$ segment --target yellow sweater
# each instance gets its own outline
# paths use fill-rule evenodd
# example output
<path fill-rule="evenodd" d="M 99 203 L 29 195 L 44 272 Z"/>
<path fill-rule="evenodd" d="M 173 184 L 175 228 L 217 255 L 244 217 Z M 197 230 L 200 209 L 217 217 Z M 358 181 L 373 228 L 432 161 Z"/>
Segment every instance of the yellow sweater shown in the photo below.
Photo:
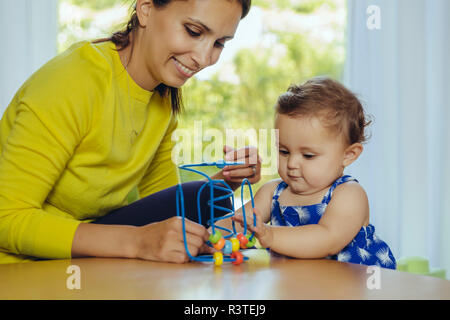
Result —
<path fill-rule="evenodd" d="M 32 260 L 32 257 L 56 259 L 61 258 L 70 258 L 73 238 L 79 223 L 91 221 L 128 204 L 127 197 L 138 189 L 141 198 L 177 183 L 177 170 L 171 159 L 172 142 L 171 135 L 177 124 L 168 100 L 141 88 L 126 73 L 113 43 L 109 42 L 97 44 L 83 42 L 73 45 L 69 50 L 53 59 L 28 79 L 18 91 L 0 121 L 0 263 L 6 263 Z M 140 133 L 132 144 L 133 129 Z"/>

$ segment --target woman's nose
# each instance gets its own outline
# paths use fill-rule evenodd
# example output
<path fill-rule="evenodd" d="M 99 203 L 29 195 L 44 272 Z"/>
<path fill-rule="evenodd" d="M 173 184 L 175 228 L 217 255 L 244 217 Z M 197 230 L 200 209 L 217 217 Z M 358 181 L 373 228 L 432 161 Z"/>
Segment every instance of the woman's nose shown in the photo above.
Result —
<path fill-rule="evenodd" d="M 209 44 L 205 42 L 200 45 L 198 45 L 193 53 L 192 58 L 197 68 L 202 69 L 207 67 L 215 63 L 213 56 L 213 51 L 214 47 Z"/>

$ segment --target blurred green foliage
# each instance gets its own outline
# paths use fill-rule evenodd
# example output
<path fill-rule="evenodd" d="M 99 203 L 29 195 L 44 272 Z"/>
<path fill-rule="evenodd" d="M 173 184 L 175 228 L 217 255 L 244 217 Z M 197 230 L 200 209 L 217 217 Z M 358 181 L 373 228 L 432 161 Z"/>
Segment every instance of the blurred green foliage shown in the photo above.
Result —
<path fill-rule="evenodd" d="M 77 6 L 83 7 L 95 10 L 101 10 L 109 8 L 114 6 L 118 4 L 127 4 L 132 3 L 135 1 L 133 0 L 97 0 L 93 1 L 83 0 L 63 0 Z"/>
<path fill-rule="evenodd" d="M 186 106 L 187 112 L 182 116 L 183 124 L 187 126 L 196 119 L 201 119 L 210 126 L 216 128 L 272 128 L 273 108 L 279 95 L 285 91 L 290 84 L 302 82 L 309 78 L 319 75 L 327 75 L 336 79 L 340 78 L 342 70 L 343 62 L 338 53 L 338 49 L 332 44 L 321 50 L 316 49 L 313 44 L 300 34 L 283 32 L 272 32 L 277 38 L 277 43 L 285 47 L 285 52 L 276 63 L 272 61 L 277 54 L 273 48 L 267 48 L 263 50 L 256 50 L 248 48 L 242 49 L 238 52 L 233 61 L 235 72 L 239 80 L 239 84 L 220 81 L 218 73 L 209 80 L 191 79 L 183 89 L 186 100 Z"/>

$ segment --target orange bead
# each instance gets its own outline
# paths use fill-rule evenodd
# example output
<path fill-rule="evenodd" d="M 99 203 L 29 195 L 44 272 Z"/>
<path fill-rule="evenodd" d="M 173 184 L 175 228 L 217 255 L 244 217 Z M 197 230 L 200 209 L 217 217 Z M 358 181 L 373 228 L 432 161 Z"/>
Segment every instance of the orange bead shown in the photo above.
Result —
<path fill-rule="evenodd" d="M 244 258 L 241 252 L 237 251 L 238 252 L 233 252 L 231 256 L 232 259 L 234 259 L 236 260 L 232 262 L 233 264 L 238 265 L 242 263 L 244 259 Z"/>
<path fill-rule="evenodd" d="M 237 236 L 237 240 L 238 239 L 240 243 L 240 247 L 243 249 L 247 248 L 246 247 L 247 242 L 248 244 L 248 239 L 241 233 L 240 232 Z"/>
<path fill-rule="evenodd" d="M 221 238 L 216 242 L 218 243 L 213 244 L 213 246 L 215 249 L 220 251 L 225 245 L 225 240 L 223 237 Z"/>

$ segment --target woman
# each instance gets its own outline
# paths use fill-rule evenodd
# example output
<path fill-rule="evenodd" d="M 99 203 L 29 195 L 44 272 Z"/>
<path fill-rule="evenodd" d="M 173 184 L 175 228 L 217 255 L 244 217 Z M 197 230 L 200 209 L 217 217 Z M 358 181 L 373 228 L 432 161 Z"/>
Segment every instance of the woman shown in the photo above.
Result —
<path fill-rule="evenodd" d="M 179 263 L 188 261 L 184 246 L 180 220 L 175 217 L 175 187 L 177 180 L 176 168 L 171 159 L 172 142 L 171 136 L 177 125 L 176 116 L 181 110 L 181 97 L 178 89 L 193 75 L 217 61 L 226 41 L 232 39 L 240 21 L 248 12 L 251 0 L 195 0 L 177 1 L 137 0 L 126 30 L 115 34 L 108 40 L 78 43 L 48 63 L 25 82 L 11 102 L 0 123 L 0 264 L 41 258 L 52 259 L 88 256 L 136 258 Z M 214 178 L 222 178 L 235 188 L 244 177 L 255 183 L 260 179 L 260 164 L 249 163 L 249 157 L 254 157 L 255 149 L 247 148 L 244 156 L 238 157 L 237 150 L 225 149 L 227 157 L 234 160 L 245 161 L 245 165 L 222 170 Z M 192 221 L 187 221 L 186 229 L 189 252 L 194 255 L 207 251 L 204 245 L 209 233 L 205 227 Z M 196 217 L 194 196 L 202 182 L 183 184 L 188 217 Z M 131 194 L 138 194 L 141 199 L 129 205 L 127 200 Z M 203 199 L 203 207 L 208 199 Z"/>

